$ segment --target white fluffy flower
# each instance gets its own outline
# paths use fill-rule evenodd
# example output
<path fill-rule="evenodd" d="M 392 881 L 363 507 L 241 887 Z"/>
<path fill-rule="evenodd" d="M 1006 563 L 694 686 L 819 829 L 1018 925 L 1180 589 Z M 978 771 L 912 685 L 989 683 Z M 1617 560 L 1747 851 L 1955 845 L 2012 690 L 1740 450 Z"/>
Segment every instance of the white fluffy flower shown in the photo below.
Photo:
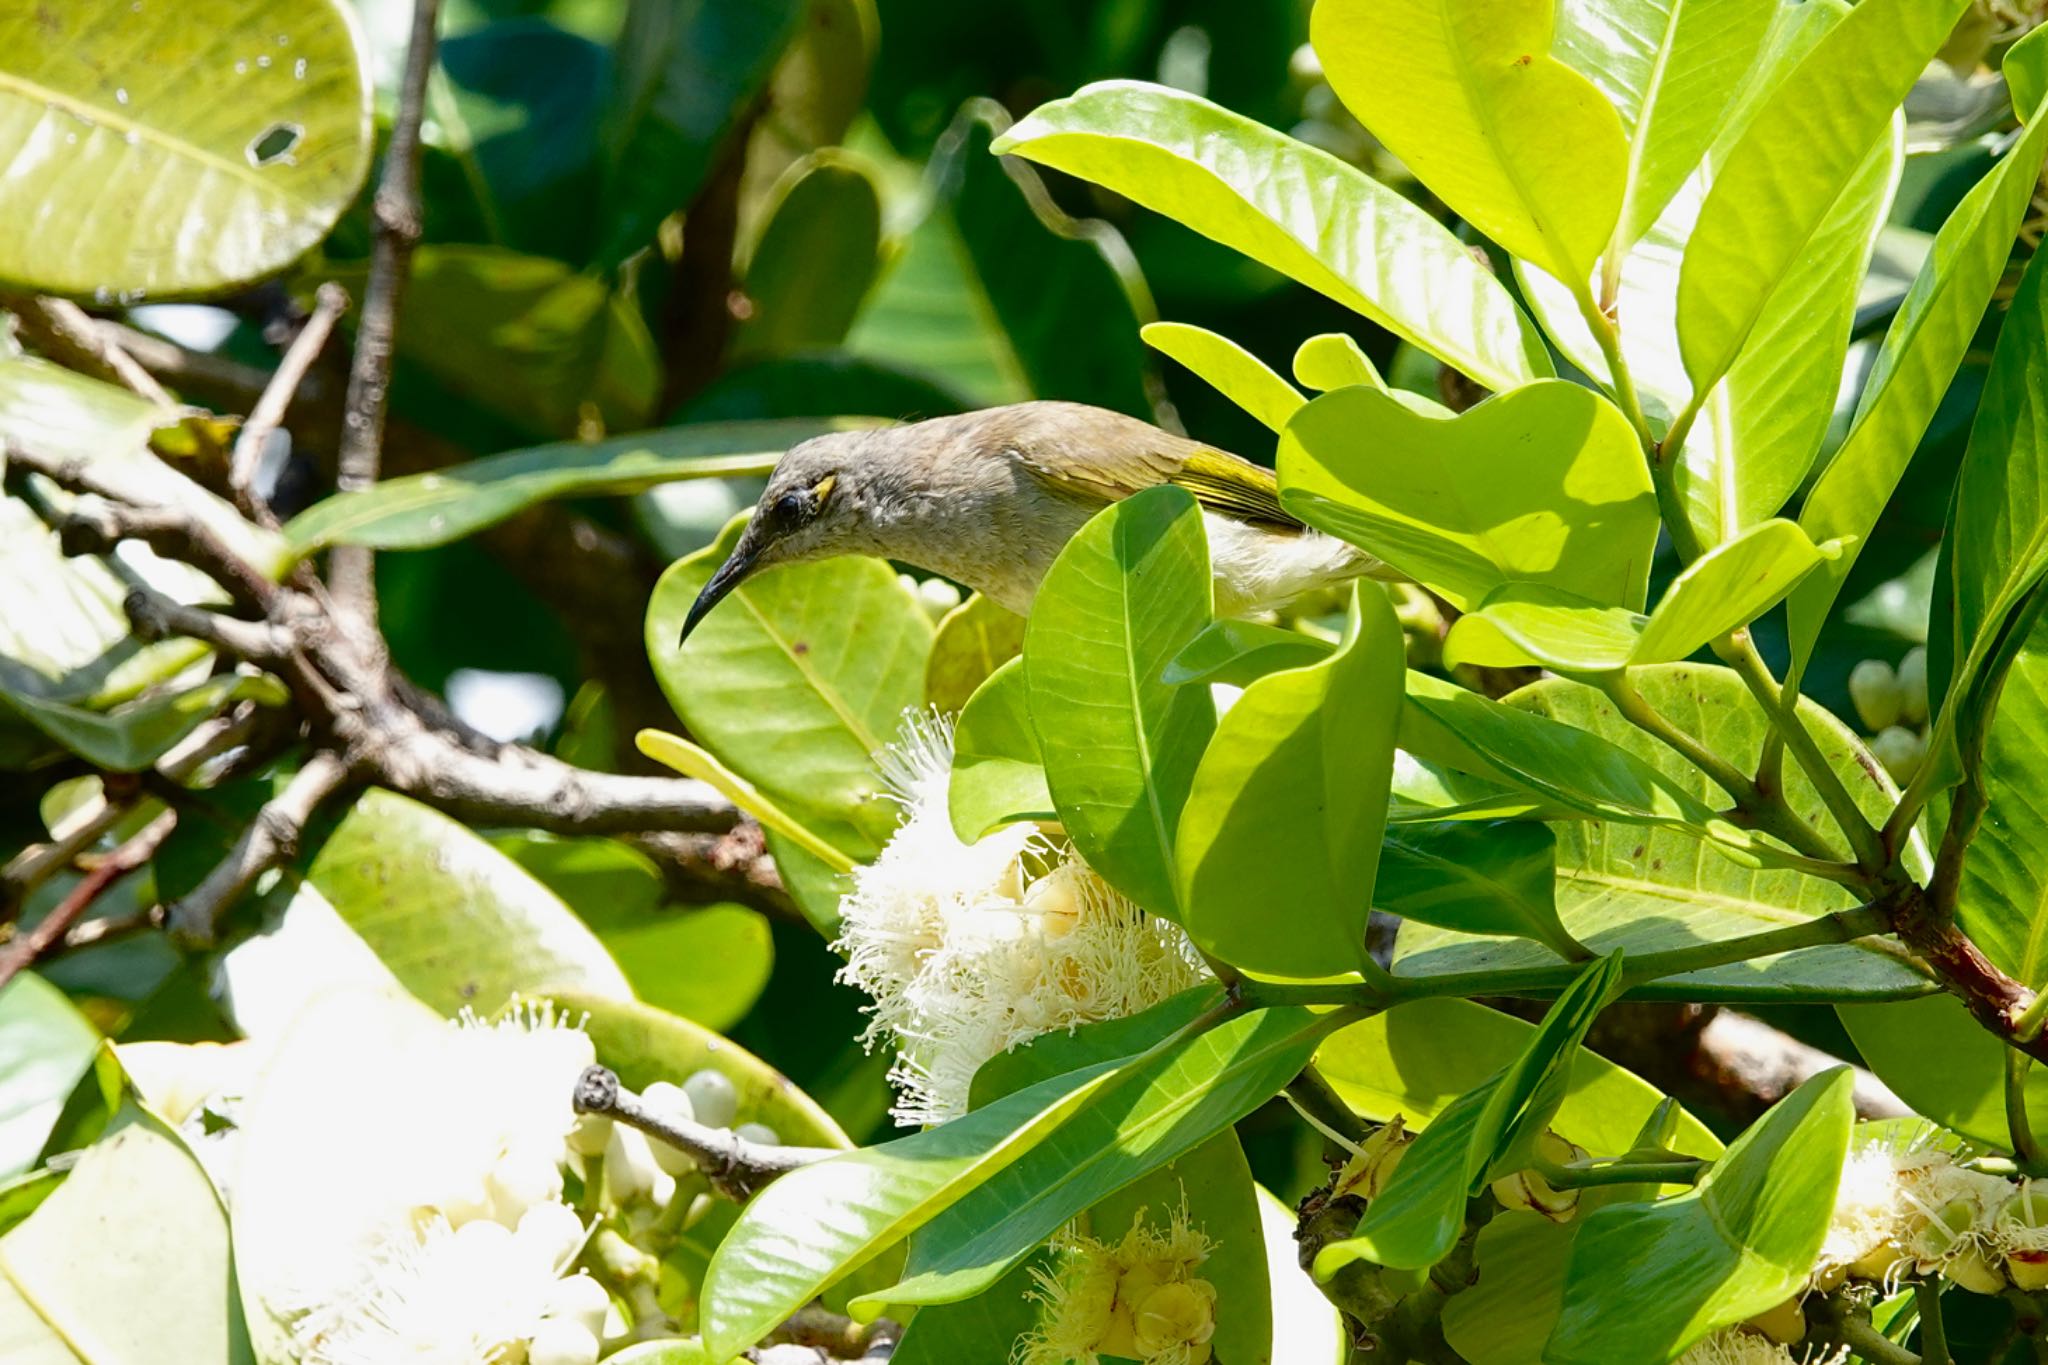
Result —
<path fill-rule="evenodd" d="M 1676 1365 L 1837 1365 L 1848 1357 L 1846 1349 L 1820 1356 L 1802 1355 L 1765 1337 L 1740 1328 L 1730 1328 L 1713 1334 L 1694 1344 L 1678 1361 Z"/>
<path fill-rule="evenodd" d="M 276 1351 L 312 1365 L 356 1365 L 360 1362 L 491 1362 L 522 1359 L 583 1239 L 581 1220 L 561 1203 L 575 1080 L 595 1056 L 589 1037 L 544 1006 L 519 1005 L 494 1024 L 468 1017 L 449 1025 L 408 1000 L 349 994 L 317 1000 L 282 1037 L 249 1106 L 233 1213 L 244 1272 L 280 1335 Z"/>
<path fill-rule="evenodd" d="M 903 823 L 872 864 L 855 872 L 853 890 L 842 900 L 839 948 L 849 959 L 839 977 L 874 997 L 865 1043 L 893 1039 L 898 1059 L 890 1077 L 900 1091 L 894 1115 L 905 1126 L 943 1122 L 965 1112 L 972 1075 L 985 1061 L 1035 1036 L 1092 1021 L 1136 1013 L 1202 980 L 1200 956 L 1177 926 L 1148 914 L 1107 886 L 1076 856 L 1054 846 L 1031 824 L 1004 827 L 969 845 L 955 836 L 948 809 L 953 737 L 949 720 L 913 712 L 884 764 L 884 775 L 905 811 Z"/>

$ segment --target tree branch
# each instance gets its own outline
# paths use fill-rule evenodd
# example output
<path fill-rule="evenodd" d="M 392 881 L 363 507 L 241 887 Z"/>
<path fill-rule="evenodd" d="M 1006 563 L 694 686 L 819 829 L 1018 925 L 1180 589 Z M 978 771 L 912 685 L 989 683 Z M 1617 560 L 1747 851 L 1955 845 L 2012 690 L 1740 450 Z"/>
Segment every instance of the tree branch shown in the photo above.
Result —
<path fill-rule="evenodd" d="M 94 320 L 75 304 L 56 298 L 10 295 L 1 300 L 18 317 L 23 335 L 48 357 L 70 368 L 122 385 L 152 403 L 169 408 L 178 405 L 152 374 L 125 351 L 116 336 L 100 329 Z"/>
<path fill-rule="evenodd" d="M 305 828 L 318 806 L 342 786 L 350 775 L 346 764 L 332 753 L 314 752 L 281 792 L 263 805 L 227 855 L 192 891 L 166 907 L 165 924 L 174 939 L 194 947 L 212 944 L 219 919 L 265 873 L 293 859 Z"/>
<path fill-rule="evenodd" d="M 233 448 L 228 482 L 243 513 L 259 523 L 274 524 L 275 520 L 264 500 L 255 492 L 255 481 L 263 450 L 273 432 L 279 429 L 288 409 L 348 304 L 347 292 L 334 282 L 327 282 L 318 289 L 314 309 L 252 405 Z"/>
<path fill-rule="evenodd" d="M 344 408 L 342 437 L 338 456 L 337 487 L 342 491 L 364 491 L 376 483 L 379 472 L 398 315 L 408 277 L 410 257 L 421 234 L 420 178 L 421 128 L 427 83 L 435 61 L 440 0 L 415 0 L 412 27 L 398 109 L 372 206 L 374 229 L 373 249 Z M 332 552 L 330 581 L 338 606 L 366 622 L 375 623 L 376 603 L 371 553 L 363 547 L 341 546 Z"/>
<path fill-rule="evenodd" d="M 0 989 L 52 948 L 59 944 L 103 892 L 122 878 L 146 865 L 176 824 L 176 814 L 166 810 L 89 871 L 49 914 L 0 948 Z"/>
<path fill-rule="evenodd" d="M 704 1171 L 714 1192 L 736 1202 L 745 1202 L 769 1183 L 792 1170 L 842 1154 L 838 1149 L 763 1144 L 740 1138 L 731 1130 L 671 1119 L 648 1110 L 638 1095 L 622 1086 L 615 1073 L 601 1066 L 590 1066 L 581 1074 L 572 1099 L 576 1113 L 603 1115 L 634 1128 L 690 1157 Z"/>

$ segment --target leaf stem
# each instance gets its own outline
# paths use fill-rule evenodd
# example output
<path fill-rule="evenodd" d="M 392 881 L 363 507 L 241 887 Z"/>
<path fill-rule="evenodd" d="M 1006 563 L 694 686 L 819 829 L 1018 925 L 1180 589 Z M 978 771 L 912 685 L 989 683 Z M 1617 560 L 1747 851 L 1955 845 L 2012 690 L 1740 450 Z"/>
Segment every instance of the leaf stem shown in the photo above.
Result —
<path fill-rule="evenodd" d="M 1560 1164 L 1537 1158 L 1532 1164 L 1537 1173 L 1556 1189 L 1588 1188 L 1628 1184 L 1695 1184 L 1713 1166 L 1710 1160 L 1692 1158 L 1657 1161 L 1631 1161 L 1623 1158 L 1591 1164 Z"/>
<path fill-rule="evenodd" d="M 1941 1286 L 1938 1280 L 1923 1280 L 1915 1284 L 1914 1293 L 1920 1317 L 1920 1358 L 1924 1365 L 1950 1365 L 1952 1359 L 1947 1342 L 1941 1302 Z"/>
<path fill-rule="evenodd" d="M 2048 1170 L 2048 1155 L 2044 1153 L 2033 1131 L 2026 1103 L 2026 1078 L 2034 1061 L 2029 1055 L 2014 1048 L 2006 1048 L 2004 1090 L 2005 1113 L 2015 1156 L 2028 1175 L 2038 1175 Z"/>
<path fill-rule="evenodd" d="M 1589 285 L 1581 284 L 1574 293 L 1582 316 L 1607 362 L 1612 390 L 1617 403 L 1635 431 L 1647 457 L 1655 464 L 1656 439 L 1649 425 L 1622 345 L 1618 328 L 1596 299 Z"/>
<path fill-rule="evenodd" d="M 1850 1347 L 1855 1354 L 1872 1365 L 1922 1365 L 1922 1356 L 1889 1340 L 1865 1318 L 1844 1315 L 1835 1326 L 1842 1343 Z"/>
<path fill-rule="evenodd" d="M 1849 842 L 1859 863 L 1873 875 L 1882 874 L 1890 863 L 1877 828 L 1869 822 L 1796 713 L 1796 695 L 1791 707 L 1784 704 L 1785 693 L 1744 629 L 1736 631 L 1714 644 L 1715 653 L 1737 671 L 1793 754 Z"/>

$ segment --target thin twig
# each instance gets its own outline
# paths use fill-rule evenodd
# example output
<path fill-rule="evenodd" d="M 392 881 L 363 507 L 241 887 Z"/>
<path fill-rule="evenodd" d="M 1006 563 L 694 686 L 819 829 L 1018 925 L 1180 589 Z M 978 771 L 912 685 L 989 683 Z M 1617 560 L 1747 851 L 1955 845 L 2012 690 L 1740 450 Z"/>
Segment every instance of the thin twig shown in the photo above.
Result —
<path fill-rule="evenodd" d="M 62 940 L 101 894 L 113 884 L 146 864 L 176 825 L 177 816 L 166 810 L 90 870 L 48 915 L 0 948 L 0 989 Z"/>
<path fill-rule="evenodd" d="M 344 492 L 367 491 L 378 479 L 398 316 L 407 281 L 411 254 L 422 232 L 420 194 L 421 124 L 429 76 L 435 61 L 440 0 L 415 0 L 412 29 L 397 111 L 380 179 L 372 201 L 373 247 L 346 397 L 337 467 L 337 487 Z M 369 624 L 377 618 L 371 554 L 365 547 L 336 547 L 331 556 L 330 583 L 338 606 Z"/>
<path fill-rule="evenodd" d="M 290 405 L 348 303 L 347 292 L 338 284 L 329 281 L 318 288 L 313 310 L 249 412 L 233 448 L 229 473 L 230 486 L 244 514 L 259 522 L 274 521 L 267 504 L 254 489 L 262 452 L 272 433 L 278 430 Z"/>
<path fill-rule="evenodd" d="M 214 867 L 196 888 L 167 907 L 165 925 L 175 939 L 192 946 L 211 945 L 220 917 L 239 900 L 263 874 L 289 861 L 296 853 L 305 828 L 318 806 L 348 781 L 348 767 L 332 753 L 315 752 L 278 795 L 263 805 L 224 859 Z"/>
<path fill-rule="evenodd" d="M 50 357 L 67 366 L 121 384 L 151 403 L 174 409 L 178 404 L 153 375 L 124 350 L 114 335 L 100 328 L 80 307 L 65 300 L 46 297 L 9 296 L 2 300 L 17 316 L 27 338 Z"/>
<path fill-rule="evenodd" d="M 639 1096 L 624 1087 L 613 1072 L 599 1065 L 583 1071 L 572 1098 L 577 1113 L 605 1115 L 636 1129 L 690 1157 L 703 1170 L 714 1192 L 736 1202 L 744 1202 L 765 1186 L 790 1171 L 841 1154 L 837 1149 L 763 1144 L 740 1138 L 733 1131 L 668 1117 L 649 1110 Z"/>
<path fill-rule="evenodd" d="M 904 1329 L 890 1318 L 878 1318 L 865 1325 L 815 1302 L 797 1310 L 768 1336 L 766 1345 L 807 1348 L 823 1361 L 877 1360 L 889 1358 Z M 771 1362 L 780 1358 L 764 1351 L 757 1358 Z"/>

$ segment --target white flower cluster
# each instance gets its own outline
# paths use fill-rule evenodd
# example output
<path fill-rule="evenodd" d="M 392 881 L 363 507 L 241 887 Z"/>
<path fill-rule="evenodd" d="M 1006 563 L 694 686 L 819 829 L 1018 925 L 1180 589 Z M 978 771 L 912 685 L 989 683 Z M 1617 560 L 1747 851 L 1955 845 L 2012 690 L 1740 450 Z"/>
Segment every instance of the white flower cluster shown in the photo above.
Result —
<path fill-rule="evenodd" d="M 1730 1328 L 1713 1334 L 1694 1344 L 1678 1361 L 1676 1365 L 1839 1365 L 1849 1357 L 1846 1348 L 1822 1355 L 1798 1354 L 1765 1336 L 1739 1328 Z"/>
<path fill-rule="evenodd" d="M 1111 889 L 1080 860 L 1027 823 L 1005 827 L 970 845 L 956 837 L 947 808 L 954 741 L 949 719 L 914 711 L 883 768 L 905 820 L 872 864 L 855 871 L 853 889 L 841 902 L 841 933 L 834 946 L 848 958 L 839 978 L 872 996 L 872 1021 L 862 1042 L 893 1041 L 898 1057 L 890 1076 L 900 1093 L 893 1115 L 903 1125 L 938 1124 L 966 1112 L 970 1080 L 984 1061 L 1041 1034 L 1141 1011 L 1204 979 L 1201 957 L 1179 927 L 1147 913 Z"/>
<path fill-rule="evenodd" d="M 1018 1340 L 1012 1365 L 1096 1365 L 1104 1354 L 1148 1365 L 1207 1365 L 1216 1324 L 1216 1289 L 1195 1273 L 1215 1249 L 1212 1240 L 1190 1224 L 1184 1198 L 1163 1232 L 1150 1227 L 1142 1208 L 1121 1240 L 1112 1246 L 1068 1227 L 1050 1243 L 1051 1267 L 1034 1267 L 1032 1297 L 1040 1307 L 1040 1327 Z"/>
<path fill-rule="evenodd" d="M 402 1151 L 380 1152 L 346 1121 L 335 1122 L 327 1145 L 302 1152 L 309 1187 L 325 1182 L 291 1265 L 274 1267 L 280 1287 L 273 1299 L 289 1326 L 291 1345 L 303 1365 L 501 1365 L 593 1365 L 610 1307 L 609 1295 L 586 1275 L 569 1273 L 587 1235 L 580 1217 L 562 1201 L 575 1079 L 595 1058 L 590 1038 L 546 1007 L 522 1006 L 489 1025 L 470 1017 L 410 1036 L 410 1055 L 365 1059 L 391 1077 L 417 1078 L 420 1088 L 406 1096 L 408 1129 L 414 1138 Z"/>

